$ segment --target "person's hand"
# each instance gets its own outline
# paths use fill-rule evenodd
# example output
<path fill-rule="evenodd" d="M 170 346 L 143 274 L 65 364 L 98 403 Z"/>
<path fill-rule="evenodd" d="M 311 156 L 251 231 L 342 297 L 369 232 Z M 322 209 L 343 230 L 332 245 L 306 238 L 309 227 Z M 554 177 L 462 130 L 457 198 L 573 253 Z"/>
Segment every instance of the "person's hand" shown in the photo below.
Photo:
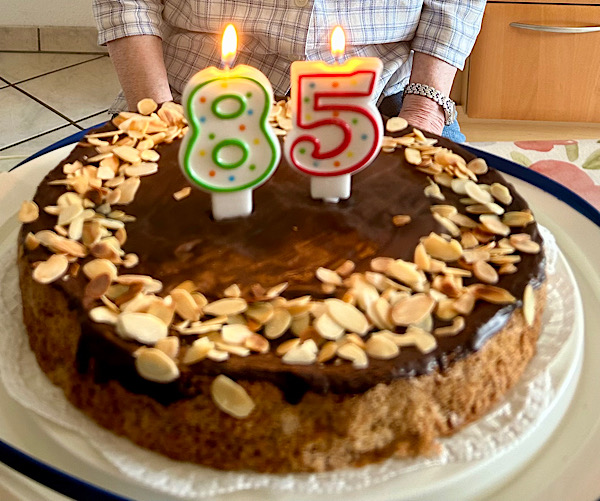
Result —
<path fill-rule="evenodd" d="M 444 113 L 442 107 L 430 99 L 419 95 L 407 94 L 404 98 L 401 110 L 399 116 L 407 120 L 409 124 L 421 130 L 431 132 L 440 136 L 444 127 L 445 119 Z"/>

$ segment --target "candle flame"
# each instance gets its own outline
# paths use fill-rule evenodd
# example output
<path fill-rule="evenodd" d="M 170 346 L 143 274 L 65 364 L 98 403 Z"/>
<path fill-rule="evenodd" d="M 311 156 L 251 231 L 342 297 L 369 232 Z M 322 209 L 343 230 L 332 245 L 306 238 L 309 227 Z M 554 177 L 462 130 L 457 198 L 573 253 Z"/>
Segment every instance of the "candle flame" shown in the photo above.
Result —
<path fill-rule="evenodd" d="M 345 34 L 341 26 L 336 26 L 333 31 L 331 37 L 331 52 L 333 56 L 336 60 L 341 59 L 344 54 L 345 48 Z"/>
<path fill-rule="evenodd" d="M 226 67 L 230 67 L 235 59 L 237 48 L 237 34 L 235 28 L 232 24 L 228 24 L 223 33 L 222 44 L 222 57 L 221 55 L 222 62 Z"/>

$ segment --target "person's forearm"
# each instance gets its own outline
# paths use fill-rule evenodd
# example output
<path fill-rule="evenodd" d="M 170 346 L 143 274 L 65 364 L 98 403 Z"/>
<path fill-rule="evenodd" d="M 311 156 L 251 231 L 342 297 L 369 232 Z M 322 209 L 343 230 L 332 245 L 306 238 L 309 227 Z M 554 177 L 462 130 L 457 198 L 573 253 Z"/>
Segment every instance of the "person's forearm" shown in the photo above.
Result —
<path fill-rule="evenodd" d="M 449 96 L 457 69 L 453 66 L 433 56 L 415 51 L 413 61 L 410 82 L 426 84 L 438 90 L 444 95 Z M 444 112 L 440 105 L 429 98 L 417 95 L 407 94 L 404 99 L 400 115 L 408 120 L 411 124 L 429 131 L 440 134 L 444 125 Z"/>
<path fill-rule="evenodd" d="M 163 57 L 162 42 L 159 37 L 151 35 L 141 35 L 121 38 L 107 44 L 110 56 L 122 87 L 130 110 L 135 110 L 137 104 L 142 98 L 153 98 L 157 103 L 161 103 L 172 100 L 172 96 L 169 86 Z"/>

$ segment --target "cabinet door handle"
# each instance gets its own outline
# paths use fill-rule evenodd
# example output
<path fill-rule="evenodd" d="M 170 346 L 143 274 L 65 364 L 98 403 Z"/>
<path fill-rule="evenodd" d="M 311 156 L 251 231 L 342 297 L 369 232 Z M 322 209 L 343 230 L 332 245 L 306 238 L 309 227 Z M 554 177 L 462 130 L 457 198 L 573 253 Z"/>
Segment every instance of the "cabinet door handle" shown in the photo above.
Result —
<path fill-rule="evenodd" d="M 517 28 L 522 29 L 546 32 L 561 33 L 574 34 L 579 33 L 600 32 L 600 26 L 578 27 L 572 27 L 550 26 L 529 24 L 513 22 L 509 26 Z"/>

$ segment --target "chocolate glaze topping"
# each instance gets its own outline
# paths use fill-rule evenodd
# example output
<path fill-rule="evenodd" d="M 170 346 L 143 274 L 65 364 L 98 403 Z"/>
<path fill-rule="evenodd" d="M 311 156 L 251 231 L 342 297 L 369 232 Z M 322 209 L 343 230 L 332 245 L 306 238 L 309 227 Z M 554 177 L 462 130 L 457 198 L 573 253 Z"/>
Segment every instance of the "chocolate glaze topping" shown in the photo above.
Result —
<path fill-rule="evenodd" d="M 369 167 L 353 177 L 351 199 L 335 204 L 312 200 L 309 194 L 309 179 L 282 161 L 272 178 L 254 192 L 254 210 L 250 217 L 221 221 L 211 219 L 210 196 L 194 188 L 190 196 L 180 201 L 173 200 L 173 193 L 188 185 L 178 166 L 177 158 L 179 141 L 157 147 L 161 156 L 159 172 L 144 178 L 134 202 L 126 206 L 113 206 L 137 217 L 135 222 L 127 224 L 128 237 L 124 250 L 139 254 L 140 264 L 126 273 L 148 274 L 162 281 L 165 294 L 184 280 L 193 280 L 209 300 L 219 299 L 228 285 L 238 283 L 246 297 L 250 297 L 249 286 L 258 283 L 268 288 L 287 280 L 289 286 L 283 295 L 288 298 L 309 294 L 316 298 L 324 297 L 314 271 L 321 266 L 334 269 L 348 259 L 356 262 L 356 271 L 368 271 L 372 257 L 385 256 L 411 260 L 419 238 L 433 231 L 440 233 L 444 230 L 432 217 L 429 206 L 438 203 L 453 204 L 464 214 L 464 207 L 452 191 L 441 187 L 447 201 L 441 202 L 425 197 L 423 190 L 428 183 L 427 176 L 405 162 L 403 150 L 381 154 Z M 98 380 L 117 379 L 132 391 L 147 392 L 164 403 L 197 394 L 197 376 L 225 374 L 235 380 L 265 380 L 277 385 L 291 402 L 298 401 L 306 391 L 342 393 L 361 393 L 377 384 L 445 369 L 455 361 L 481 348 L 489 338 L 504 326 L 514 309 L 520 307 L 525 285 L 531 282 L 536 288 L 544 279 L 544 254 L 535 255 L 523 254 L 518 273 L 501 276 L 497 285 L 510 291 L 519 300 L 511 306 L 498 306 L 479 301 L 473 313 L 466 318 L 466 328 L 456 336 L 439 337 L 437 350 L 425 355 L 415 348 L 403 348 L 399 356 L 387 361 L 369 359 L 369 368 L 357 370 L 349 363 L 304 365 L 286 365 L 273 353 L 244 357 L 231 356 L 228 361 L 218 363 L 207 360 L 181 368 L 181 378 L 170 384 L 151 383 L 137 376 L 131 354 L 140 345 L 120 338 L 110 326 L 92 323 L 81 305 L 86 279 L 82 275 L 50 285 L 64 290 L 74 308 L 80 311 L 82 330 L 79 353 L 80 371 L 93 370 Z M 95 154 L 92 148 L 79 146 L 40 184 L 34 200 L 41 208 L 54 203 L 65 187 L 48 185 L 48 181 L 63 178 L 62 164 Z M 506 211 L 526 209 L 528 205 L 495 170 L 479 177 L 479 183 L 501 182 L 511 189 L 513 201 Z M 24 226 L 20 238 L 21 244 L 27 232 L 53 228 L 56 219 L 40 211 L 40 219 Z M 470 160 L 474 156 L 444 138 L 438 138 L 440 144 Z M 396 229 L 391 218 L 398 214 L 409 214 L 412 220 L 410 224 Z M 47 251 L 42 248 L 25 254 L 31 263 L 47 257 Z M 536 224 L 530 224 L 524 230 L 537 242 L 542 243 Z M 286 334 L 277 343 L 290 338 Z"/>

